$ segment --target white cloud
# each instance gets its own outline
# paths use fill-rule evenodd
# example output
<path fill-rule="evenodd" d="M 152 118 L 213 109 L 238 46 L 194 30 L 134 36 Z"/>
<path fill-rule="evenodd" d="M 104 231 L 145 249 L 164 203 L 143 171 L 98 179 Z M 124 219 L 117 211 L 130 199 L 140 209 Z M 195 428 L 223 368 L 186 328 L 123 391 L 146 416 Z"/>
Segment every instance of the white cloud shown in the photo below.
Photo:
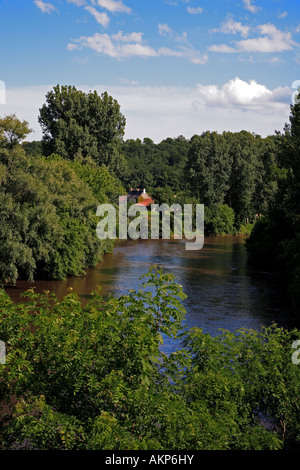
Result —
<path fill-rule="evenodd" d="M 245 9 L 255 14 L 256 13 L 262 8 L 260 7 L 255 6 L 257 5 L 252 4 L 252 0 L 243 0 L 244 6 Z"/>
<path fill-rule="evenodd" d="M 139 82 L 135 81 L 137 80 L 132 80 L 125 78 L 121 77 L 120 79 L 119 77 L 119 81 L 124 84 L 127 85 L 135 86 L 139 85 Z"/>
<path fill-rule="evenodd" d="M 264 35 L 260 37 L 241 41 L 238 44 L 239 49 L 248 52 L 265 52 L 269 53 L 276 52 L 280 52 L 288 50 L 292 50 L 295 44 L 292 39 L 292 36 L 290 32 L 285 32 L 278 30 L 273 24 L 267 23 L 269 24 L 260 25 L 259 27 L 260 33 Z"/>
<path fill-rule="evenodd" d="M 96 33 L 92 36 L 82 36 L 67 45 L 68 51 L 73 51 L 78 49 L 89 48 L 100 54 L 104 54 L 116 59 L 120 59 L 134 57 L 144 57 L 142 58 L 164 56 L 183 58 L 186 59 L 195 64 L 204 64 L 208 61 L 208 56 L 201 53 L 188 45 L 181 45 L 176 49 L 162 47 L 156 50 L 144 43 L 143 42 L 143 33 L 139 32 L 134 32 L 124 35 L 122 31 L 120 31 L 116 34 L 112 35 Z"/>
<path fill-rule="evenodd" d="M 106 9 L 113 13 L 118 12 L 131 13 L 131 9 L 127 6 L 120 0 L 119 1 L 115 0 L 97 0 L 97 4 L 101 7 Z M 96 4 L 96 0 L 92 0 L 92 4 Z"/>
<path fill-rule="evenodd" d="M 282 19 L 286 17 L 288 15 L 288 11 L 287 13 L 286 11 L 278 15 L 278 18 Z"/>
<path fill-rule="evenodd" d="M 57 13 L 58 11 L 55 6 L 49 3 L 44 2 L 41 0 L 34 0 L 35 5 L 43 12 L 41 13 L 47 13 L 49 14 L 56 11 Z"/>
<path fill-rule="evenodd" d="M 273 64 L 285 63 L 284 62 L 284 60 L 280 58 L 276 57 L 273 57 L 271 58 L 267 61 Z"/>
<path fill-rule="evenodd" d="M 240 33 L 243 37 L 247 37 L 249 33 L 250 29 L 250 27 L 246 25 L 244 25 L 240 22 L 236 22 L 231 18 L 222 24 L 220 28 L 211 30 L 213 32 L 221 32 L 225 34 L 233 34 Z"/>
<path fill-rule="evenodd" d="M 91 6 L 87 6 L 86 5 L 85 10 L 89 11 L 90 14 L 93 15 L 97 22 L 98 23 L 105 27 L 107 27 L 109 24 L 110 20 L 107 14 L 105 13 L 101 13 Z"/>
<path fill-rule="evenodd" d="M 181 47 L 177 49 L 173 49 L 162 47 L 163 48 L 159 48 L 158 53 L 161 56 L 165 56 L 182 58 L 187 59 L 191 62 L 195 64 L 203 65 L 204 63 L 205 65 L 208 60 L 208 56 L 205 54 L 201 54 L 200 52 L 193 49 L 189 47 Z"/>
<path fill-rule="evenodd" d="M 231 47 L 226 45 L 227 44 L 221 44 L 217 45 L 215 44 L 210 46 L 209 45 L 208 50 L 211 52 L 229 53 L 234 53 L 238 52 L 237 50 Z"/>
<path fill-rule="evenodd" d="M 285 106 L 289 103 L 291 92 L 289 87 L 279 87 L 273 90 L 268 89 L 265 85 L 257 83 L 254 79 L 247 82 L 236 77 L 220 87 L 213 85 L 204 86 L 200 84 L 197 86 L 199 92 L 200 98 L 206 106 L 217 106 L 215 107 L 225 106 L 228 108 L 238 108 L 241 110 L 254 109 L 259 110 L 264 113 L 272 111 L 278 107 L 282 107 L 283 103 Z"/>
<path fill-rule="evenodd" d="M 128 34 L 123 35 L 123 33 L 124 32 L 120 31 L 116 34 L 111 36 L 115 41 L 127 42 L 131 43 L 129 42 L 141 43 L 143 40 L 143 33 L 139 32 L 133 32 Z"/>
<path fill-rule="evenodd" d="M 119 33 L 110 37 L 108 34 L 102 34 L 96 33 L 92 36 L 83 36 L 77 39 L 72 43 L 68 44 L 68 50 L 81 49 L 84 47 L 90 48 L 96 52 L 104 54 L 117 59 L 126 58 L 135 56 L 146 57 L 152 57 L 158 55 L 156 51 L 147 45 L 142 44 L 142 33 L 133 33 L 124 36 L 122 32 Z"/>
<path fill-rule="evenodd" d="M 159 24 L 158 27 L 159 34 L 162 36 L 167 36 L 171 39 L 177 42 L 186 43 L 187 41 L 187 32 L 183 32 L 183 33 L 181 36 L 176 34 L 167 24 Z"/>
<path fill-rule="evenodd" d="M 125 139 L 151 137 L 156 143 L 167 137 L 176 137 L 181 134 L 188 138 L 207 130 L 221 132 L 246 130 L 265 136 L 271 134 L 276 130 L 282 130 L 289 117 L 292 91 L 289 87 L 271 89 L 253 80 L 247 82 L 238 78 L 234 78 L 221 86 L 215 84 L 207 85 L 199 84 L 193 87 L 173 87 L 167 86 L 147 87 L 132 83 L 118 86 L 88 84 L 84 86 L 74 83 L 77 89 L 87 92 L 94 89 L 100 94 L 106 91 L 118 101 L 121 107 L 121 111 L 126 117 L 126 128 Z M 30 140 L 39 140 L 42 135 L 38 120 L 39 110 L 45 101 L 45 96 L 57 83 L 42 86 L 13 88 L 7 90 L 6 105 L 1 105 L 1 115 L 16 113 L 17 117 L 28 121 L 30 126 L 35 132 L 29 136 Z"/>
<path fill-rule="evenodd" d="M 67 0 L 68 3 L 72 3 L 79 7 L 87 4 L 87 1 L 85 0 Z"/>
<path fill-rule="evenodd" d="M 158 26 L 159 34 L 163 36 L 169 35 L 173 33 L 172 29 L 166 24 L 159 24 Z"/>
<path fill-rule="evenodd" d="M 189 3 L 190 0 L 165 0 L 165 3 L 172 6 L 178 6 L 179 2 L 185 3 Z"/>
<path fill-rule="evenodd" d="M 78 45 L 73 43 L 69 43 L 67 46 L 67 50 L 69 51 L 73 51 L 79 49 L 79 46 Z"/>
<path fill-rule="evenodd" d="M 203 8 L 201 7 L 187 7 L 188 14 L 189 13 L 193 15 L 200 14 L 203 12 Z"/>
<path fill-rule="evenodd" d="M 213 45 L 209 47 L 209 50 L 215 52 L 226 52 L 230 53 L 235 52 L 253 52 L 268 53 L 281 52 L 293 49 L 293 45 L 299 45 L 293 41 L 291 33 L 278 30 L 272 23 L 261 25 L 258 26 L 258 30 L 262 36 L 255 38 L 247 39 L 235 42 L 236 44 L 236 48 L 231 47 L 223 44 L 219 45 Z"/>

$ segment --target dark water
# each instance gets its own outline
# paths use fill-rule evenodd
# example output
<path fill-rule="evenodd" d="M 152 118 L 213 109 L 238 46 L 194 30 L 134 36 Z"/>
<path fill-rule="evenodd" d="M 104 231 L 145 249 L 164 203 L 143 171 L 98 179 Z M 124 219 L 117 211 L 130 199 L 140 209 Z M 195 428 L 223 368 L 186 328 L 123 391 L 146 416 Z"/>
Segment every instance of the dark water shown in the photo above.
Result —
<path fill-rule="evenodd" d="M 279 327 L 290 328 L 299 327 L 299 321 L 293 315 L 288 305 L 282 286 L 282 281 L 272 273 L 258 271 L 248 266 L 244 237 L 207 237 L 202 251 L 186 251 L 184 241 L 147 240 L 130 241 L 117 245 L 112 253 L 105 256 L 103 261 L 94 269 L 88 271 L 83 278 L 71 278 L 66 281 L 38 281 L 33 284 L 18 281 L 17 286 L 7 289 L 8 294 L 15 300 L 20 300 L 20 293 L 34 285 L 38 293 L 46 290 L 54 291 L 60 299 L 70 286 L 78 293 L 83 302 L 87 301 L 91 292 L 101 285 L 103 296 L 114 291 L 117 295 L 138 287 L 140 275 L 147 271 L 151 265 L 157 264 L 166 272 L 173 272 L 187 295 L 184 305 L 187 311 L 185 322 L 186 329 L 195 326 L 202 328 L 204 332 L 214 336 L 220 333 L 219 329 L 224 328 L 233 331 L 242 327 L 257 329 L 275 322 Z"/>

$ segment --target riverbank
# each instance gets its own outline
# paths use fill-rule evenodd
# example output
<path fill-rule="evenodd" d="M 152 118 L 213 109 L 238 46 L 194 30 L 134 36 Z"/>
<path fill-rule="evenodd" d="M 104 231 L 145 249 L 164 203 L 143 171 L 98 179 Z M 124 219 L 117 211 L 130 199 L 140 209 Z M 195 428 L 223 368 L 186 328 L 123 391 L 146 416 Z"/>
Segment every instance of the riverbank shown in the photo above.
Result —
<path fill-rule="evenodd" d="M 60 299 L 71 289 L 76 292 L 81 303 L 85 305 L 91 293 L 100 286 L 104 297 L 114 292 L 118 295 L 125 294 L 131 289 L 138 289 L 140 276 L 154 265 L 161 266 L 164 272 L 173 273 L 188 297 L 184 303 L 188 313 L 185 322 L 188 327 L 199 326 L 212 335 L 216 335 L 221 327 L 233 330 L 243 327 L 258 329 L 263 325 L 267 326 L 273 322 L 288 328 L 298 325 L 288 304 L 286 296 L 279 278 L 271 272 L 263 272 L 248 265 L 244 235 L 228 236 L 206 237 L 203 249 L 198 251 L 186 251 L 184 240 L 129 240 L 116 243 L 113 251 L 105 255 L 102 261 L 94 268 L 86 271 L 85 276 L 69 278 L 64 281 L 38 281 L 31 283 L 20 281 L 6 291 L 14 301 L 19 301 L 21 293 L 34 286 L 37 293 L 50 290 Z"/>

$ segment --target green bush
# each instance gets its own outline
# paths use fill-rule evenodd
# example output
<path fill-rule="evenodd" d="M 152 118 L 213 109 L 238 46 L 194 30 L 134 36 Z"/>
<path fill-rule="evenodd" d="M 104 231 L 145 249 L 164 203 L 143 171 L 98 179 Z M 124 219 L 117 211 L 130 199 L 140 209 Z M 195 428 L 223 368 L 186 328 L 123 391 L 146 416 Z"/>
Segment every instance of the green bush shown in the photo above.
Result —
<path fill-rule="evenodd" d="M 213 236 L 220 235 L 226 235 L 235 233 L 234 222 L 235 217 L 233 209 L 226 205 L 219 206 L 211 206 L 205 207 L 205 234 Z"/>
<path fill-rule="evenodd" d="M 85 267 L 94 267 L 106 250 L 107 242 L 98 239 L 96 235 L 96 227 L 97 223 L 96 212 L 98 202 L 87 183 L 80 179 L 66 161 L 59 159 L 48 160 L 42 157 L 26 156 L 24 151 L 21 147 L 17 146 L 10 150 L 0 148 L 0 171 L 1 177 L 0 200 L 0 281 L 13 283 L 20 278 L 32 280 L 37 277 L 44 278 L 62 279 L 70 275 L 81 275 Z"/>
<path fill-rule="evenodd" d="M 153 267 L 149 272 L 140 289 L 118 298 L 112 295 L 105 301 L 97 290 L 84 308 L 74 293 L 68 293 L 61 302 L 51 293 L 35 294 L 33 290 L 26 292 L 24 302 L 14 304 L 4 291 L 0 291 L 0 337 L 7 349 L 6 363 L 0 366 L 0 399 L 2 407 L 9 405 L 7 414 L 2 416 L 0 439 L 2 449 L 81 450 L 192 450 L 281 449 L 299 443 L 300 404 L 298 399 L 300 368 L 292 362 L 292 342 L 300 336 L 298 331 L 288 332 L 274 326 L 261 331 L 243 330 L 233 333 L 224 330 L 216 339 L 195 328 L 186 333 L 182 333 L 182 323 L 185 313 L 182 303 L 184 295 L 172 276 Z M 161 347 L 166 336 L 184 342 L 183 346 L 168 356 L 164 354 Z M 271 430 L 262 424 L 261 414 L 268 420 Z"/>
<path fill-rule="evenodd" d="M 287 289 L 291 297 L 293 306 L 295 307 L 295 311 L 298 312 L 300 311 L 300 288 L 299 290 L 300 282 L 300 234 L 297 233 L 294 239 L 285 241 L 281 243 L 282 253 L 280 256 L 280 260 L 285 266 L 285 272 L 287 280 Z"/>

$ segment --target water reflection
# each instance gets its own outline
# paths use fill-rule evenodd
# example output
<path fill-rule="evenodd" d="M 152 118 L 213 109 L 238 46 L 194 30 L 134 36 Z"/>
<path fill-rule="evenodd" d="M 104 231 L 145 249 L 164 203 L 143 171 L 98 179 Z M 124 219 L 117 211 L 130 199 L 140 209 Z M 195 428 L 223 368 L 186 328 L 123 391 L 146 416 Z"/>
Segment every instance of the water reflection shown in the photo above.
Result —
<path fill-rule="evenodd" d="M 182 285 L 187 298 L 184 302 L 187 313 L 185 323 L 187 328 L 197 326 L 214 336 L 219 333 L 220 328 L 235 330 L 242 327 L 258 329 L 263 325 L 267 326 L 274 322 L 286 328 L 291 328 L 299 325 L 289 309 L 278 279 L 273 274 L 259 272 L 248 267 L 244 241 L 242 237 L 210 237 L 205 240 L 204 248 L 199 251 L 186 251 L 184 241 L 142 240 L 119 243 L 111 254 L 105 255 L 104 260 L 94 269 L 87 271 L 86 276 L 79 278 L 71 278 L 65 281 L 39 281 L 33 284 L 39 293 L 46 289 L 54 292 L 61 299 L 70 286 L 77 292 L 84 304 L 92 291 L 101 285 L 103 296 L 113 292 L 120 295 L 138 287 L 140 276 L 156 263 L 166 272 L 174 273 L 178 282 Z M 32 286 L 29 282 L 18 282 L 14 288 L 8 288 L 7 291 L 14 300 L 19 300 L 21 292 Z"/>

